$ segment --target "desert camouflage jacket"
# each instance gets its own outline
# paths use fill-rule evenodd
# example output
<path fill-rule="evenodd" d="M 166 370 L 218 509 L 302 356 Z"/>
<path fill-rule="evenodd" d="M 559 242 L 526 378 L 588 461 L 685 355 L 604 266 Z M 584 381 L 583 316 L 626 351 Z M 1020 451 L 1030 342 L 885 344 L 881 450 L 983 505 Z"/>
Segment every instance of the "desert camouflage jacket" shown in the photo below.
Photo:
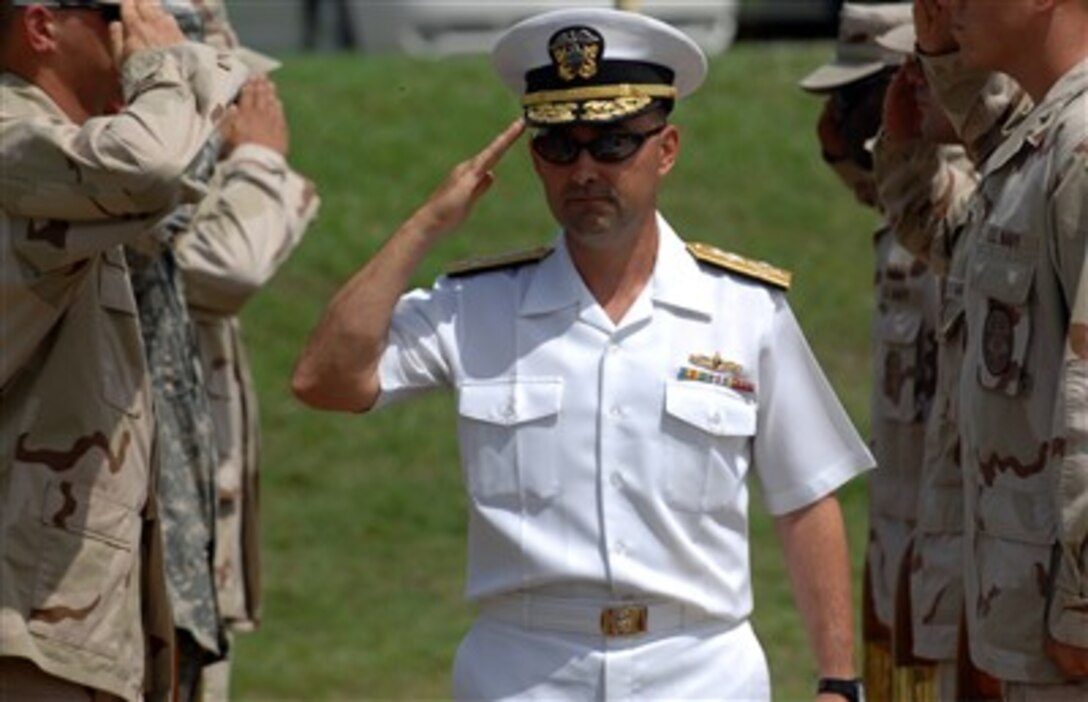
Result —
<path fill-rule="evenodd" d="M 147 238 L 154 222 L 183 198 L 197 194 L 180 178 L 245 76 L 241 64 L 210 49 L 189 44 L 135 55 L 124 66 L 123 81 L 128 106 L 118 115 L 74 125 L 43 91 L 12 74 L 0 74 L 0 348 L 0 545 L 0 655 L 26 657 L 52 675 L 132 700 L 142 698 L 148 659 L 158 671 L 169 648 L 169 630 L 152 630 L 145 622 L 154 605 L 140 589 L 153 576 L 141 571 L 153 460 L 153 417 L 135 305 L 120 244 Z"/>
<path fill-rule="evenodd" d="M 974 662 L 995 677 L 1039 683 L 1062 682 L 1063 676 L 1044 653 L 1045 636 L 1088 648 L 1088 569 L 1085 562 L 1088 525 L 1083 429 L 1088 421 L 1088 405 L 1067 402 L 1077 395 L 1077 376 L 1063 364 L 1070 334 L 1070 311 L 1081 307 L 1088 291 L 1080 286 L 1088 235 L 1088 61 L 1068 72 L 1035 107 L 1022 101 L 1009 122 L 994 124 L 987 138 L 966 140 L 970 144 L 985 143 L 980 183 L 969 204 L 964 236 L 968 237 L 964 286 L 966 346 L 959 390 L 967 521 L 966 610 Z M 955 124 L 966 125 L 995 91 L 985 77 L 966 71 L 954 55 L 924 60 L 928 77 Z"/>
<path fill-rule="evenodd" d="M 215 571 L 221 615 L 236 629 L 256 626 L 260 612 L 258 460 L 259 456 L 259 423 L 257 402 L 238 315 L 249 298 L 264 286 L 298 244 L 320 205 L 312 183 L 292 170 L 280 154 L 256 144 L 242 144 L 217 166 L 206 197 L 190 214 L 177 240 L 177 259 L 185 280 L 188 304 L 197 329 L 201 362 L 214 416 L 219 459 L 216 471 L 218 506 L 215 559 Z"/>

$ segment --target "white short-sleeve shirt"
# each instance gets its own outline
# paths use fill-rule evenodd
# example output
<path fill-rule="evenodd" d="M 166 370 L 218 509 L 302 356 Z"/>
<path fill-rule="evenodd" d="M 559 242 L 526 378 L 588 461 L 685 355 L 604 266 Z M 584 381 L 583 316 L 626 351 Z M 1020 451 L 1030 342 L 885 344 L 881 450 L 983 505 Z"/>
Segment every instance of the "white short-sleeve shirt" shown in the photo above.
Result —
<path fill-rule="evenodd" d="M 561 235 L 552 254 L 536 263 L 456 278 L 440 278 L 432 289 L 411 291 L 399 301 L 380 368 L 381 406 L 430 388 L 451 387 L 456 393 L 461 460 L 470 505 L 467 596 L 474 600 L 511 591 L 569 584 L 605 585 L 616 595 L 659 595 L 690 604 L 727 619 L 743 620 L 751 613 L 746 476 L 755 469 L 769 510 L 777 516 L 814 502 L 874 463 L 817 364 L 781 291 L 697 261 L 661 216 L 657 219 L 661 242 L 652 278 L 620 324 L 613 324 L 575 271 Z"/>

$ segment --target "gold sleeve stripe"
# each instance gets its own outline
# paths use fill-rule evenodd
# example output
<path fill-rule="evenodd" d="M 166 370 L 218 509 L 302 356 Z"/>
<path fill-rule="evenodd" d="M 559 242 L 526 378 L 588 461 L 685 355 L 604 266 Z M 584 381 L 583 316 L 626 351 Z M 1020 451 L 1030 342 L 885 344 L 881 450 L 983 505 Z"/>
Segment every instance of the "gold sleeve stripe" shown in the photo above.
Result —
<path fill-rule="evenodd" d="M 735 254 L 723 251 L 711 245 L 697 242 L 687 243 L 688 251 L 698 260 L 728 271 L 736 273 L 768 284 L 783 290 L 788 290 L 792 281 L 792 273 L 764 262 L 748 259 Z"/>

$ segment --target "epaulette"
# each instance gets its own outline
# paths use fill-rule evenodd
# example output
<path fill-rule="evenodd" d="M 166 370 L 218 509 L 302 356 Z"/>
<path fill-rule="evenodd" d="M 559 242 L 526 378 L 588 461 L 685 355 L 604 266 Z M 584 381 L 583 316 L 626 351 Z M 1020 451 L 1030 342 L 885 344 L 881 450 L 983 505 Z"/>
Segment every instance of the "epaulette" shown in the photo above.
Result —
<path fill-rule="evenodd" d="M 554 246 L 548 245 L 531 249 L 512 252 L 492 256 L 471 258 L 451 264 L 445 274 L 450 277 L 460 277 L 538 262 L 548 256 L 554 250 Z"/>
<path fill-rule="evenodd" d="M 748 259 L 735 254 L 723 251 L 711 245 L 697 242 L 687 243 L 687 250 L 698 260 L 728 271 L 742 275 L 787 291 L 791 285 L 792 276 L 791 272 L 771 265 L 765 262 Z"/>

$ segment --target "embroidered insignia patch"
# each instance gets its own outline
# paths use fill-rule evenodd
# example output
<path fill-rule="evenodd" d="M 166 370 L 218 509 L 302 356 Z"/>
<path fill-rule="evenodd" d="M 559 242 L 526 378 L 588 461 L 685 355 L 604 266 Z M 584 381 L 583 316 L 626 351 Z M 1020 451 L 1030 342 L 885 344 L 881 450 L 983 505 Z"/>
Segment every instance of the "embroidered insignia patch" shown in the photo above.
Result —
<path fill-rule="evenodd" d="M 585 80 L 592 79 L 599 72 L 599 63 L 604 47 L 603 37 L 595 29 L 579 26 L 566 28 L 556 33 L 549 42 L 549 51 L 553 64 L 560 79 L 568 82 L 578 78 Z"/>
<path fill-rule="evenodd" d="M 992 376 L 1002 377 L 1008 374 L 1012 365 L 1013 351 L 1013 331 L 1014 323 L 1012 309 L 1007 306 L 998 304 L 991 304 L 983 326 L 983 356 L 986 369 Z"/>
<path fill-rule="evenodd" d="M 688 360 L 691 366 L 682 366 L 678 375 L 678 379 L 707 383 L 729 388 L 739 392 L 748 394 L 755 392 L 755 385 L 745 376 L 743 368 L 740 364 L 724 359 L 716 352 L 712 357 L 700 354 L 692 354 Z"/>

